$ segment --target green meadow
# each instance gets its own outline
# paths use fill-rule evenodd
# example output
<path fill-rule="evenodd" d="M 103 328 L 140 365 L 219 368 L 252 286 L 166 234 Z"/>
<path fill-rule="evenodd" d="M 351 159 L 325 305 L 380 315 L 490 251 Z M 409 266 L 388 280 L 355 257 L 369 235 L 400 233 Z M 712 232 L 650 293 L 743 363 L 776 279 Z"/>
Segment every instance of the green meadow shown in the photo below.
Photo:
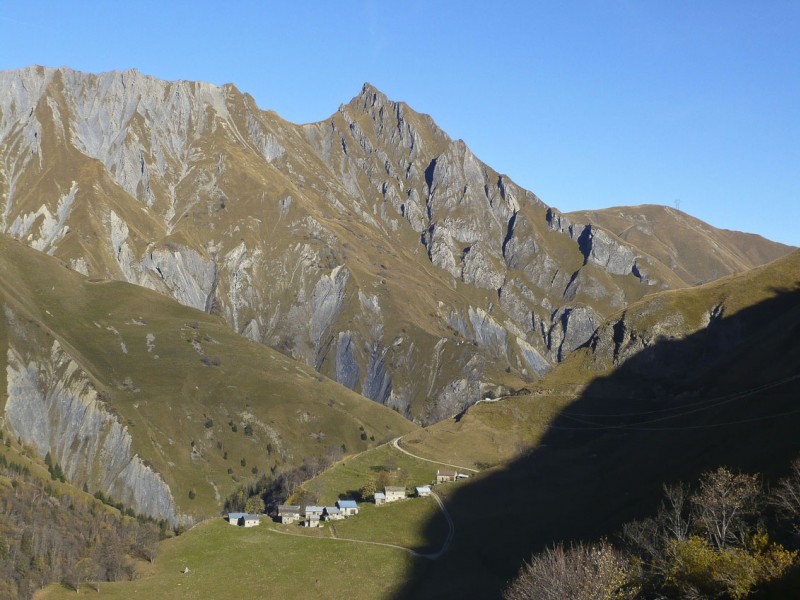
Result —
<path fill-rule="evenodd" d="M 140 576 L 134 581 L 98 584 L 101 597 L 125 599 L 135 598 L 188 599 L 245 598 L 320 599 L 352 597 L 356 589 L 358 598 L 377 598 L 389 596 L 403 584 L 415 561 L 425 560 L 401 549 L 342 541 L 324 537 L 282 534 L 283 527 L 267 523 L 259 527 L 246 529 L 229 525 L 222 519 L 212 519 L 198 525 L 179 537 L 165 541 L 154 564 L 140 564 Z M 37 600 L 48 600 L 76 597 L 75 590 L 64 586 L 54 585 L 37 594 Z M 94 584 L 89 584 L 80 589 L 80 595 L 96 595 Z M 292 533 L 303 528 L 291 527 Z"/>

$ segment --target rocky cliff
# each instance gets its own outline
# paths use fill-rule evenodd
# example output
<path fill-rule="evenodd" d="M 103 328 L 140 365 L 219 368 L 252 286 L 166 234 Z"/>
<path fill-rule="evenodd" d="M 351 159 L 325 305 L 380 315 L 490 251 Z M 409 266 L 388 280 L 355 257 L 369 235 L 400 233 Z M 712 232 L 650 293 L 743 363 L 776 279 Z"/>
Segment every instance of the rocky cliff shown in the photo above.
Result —
<path fill-rule="evenodd" d="M 54 463 L 60 464 L 69 481 L 77 486 L 86 485 L 88 489 L 98 490 L 140 513 L 177 525 L 179 518 L 172 493 L 162 477 L 151 468 L 133 451 L 130 433 L 99 395 L 89 377 L 57 341 L 52 341 L 48 352 L 46 337 L 17 317 L 7 304 L 4 312 L 8 323 L 9 339 L 6 370 L 7 394 L 4 412 L 4 424 L 13 435 L 32 447 L 42 456 L 50 454 Z"/>

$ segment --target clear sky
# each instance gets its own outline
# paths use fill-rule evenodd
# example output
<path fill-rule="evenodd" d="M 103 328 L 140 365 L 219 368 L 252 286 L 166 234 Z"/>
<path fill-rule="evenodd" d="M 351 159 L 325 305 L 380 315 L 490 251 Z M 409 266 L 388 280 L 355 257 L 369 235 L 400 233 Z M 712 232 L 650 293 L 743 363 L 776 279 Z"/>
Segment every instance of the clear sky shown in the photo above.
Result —
<path fill-rule="evenodd" d="M 135 2 L 4 0 L 0 4 L 0 70 L 38 64 L 95 72 L 131 68 L 162 78 L 230 82 L 255 97 L 259 105 L 297 123 L 324 119 L 357 93 L 367 80 L 393 98 L 431 115 L 450 136 L 463 139 L 481 159 L 563 211 L 642 203 L 674 205 L 716 226 L 759 233 L 774 240 L 800 246 L 800 4 L 797 0 L 514 2 L 429 1 L 267 2 L 139 0 Z"/>

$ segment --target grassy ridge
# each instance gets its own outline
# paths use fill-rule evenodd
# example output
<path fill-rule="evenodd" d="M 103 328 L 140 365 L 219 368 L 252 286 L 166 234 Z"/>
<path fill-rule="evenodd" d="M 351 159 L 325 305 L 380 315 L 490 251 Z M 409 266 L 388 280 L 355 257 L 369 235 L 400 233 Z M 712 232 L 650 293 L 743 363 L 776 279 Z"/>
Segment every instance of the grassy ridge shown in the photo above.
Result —
<path fill-rule="evenodd" d="M 409 433 L 402 438 L 401 446 L 416 455 L 470 468 L 483 468 L 510 460 L 538 444 L 549 423 L 575 396 L 569 395 L 531 394 L 502 399 L 496 402 L 483 402 L 470 408 L 460 416 L 437 423 L 429 427 Z"/>
<path fill-rule="evenodd" d="M 332 504 L 340 498 L 355 498 L 363 485 L 370 479 L 377 480 L 383 472 L 391 481 L 390 485 L 403 485 L 409 487 L 431 484 L 435 480 L 437 464 L 418 460 L 396 449 L 390 444 L 385 444 L 378 447 L 341 461 L 302 486 L 302 490 L 310 492 L 323 504 Z"/>
<path fill-rule="evenodd" d="M 1 317 L 0 338 L 2 361 L 10 344 L 29 361 L 47 361 L 53 341 L 57 339 L 96 387 L 107 407 L 127 427 L 133 439 L 134 450 L 162 474 L 170 486 L 181 510 L 196 515 L 218 514 L 221 500 L 241 482 L 273 469 L 300 463 L 304 457 L 322 455 L 332 449 L 353 453 L 417 428 L 398 414 L 327 379 L 302 364 L 233 332 L 218 318 L 183 306 L 153 291 L 120 282 L 93 281 L 67 269 L 56 260 L 0 236 L 0 300 L 11 317 Z M 362 430 L 376 441 L 361 439 Z M 194 499 L 187 498 L 191 488 L 197 493 Z"/>
<path fill-rule="evenodd" d="M 670 268 L 689 285 L 703 283 L 727 275 L 746 271 L 781 257 L 792 251 L 791 247 L 767 240 L 757 235 L 716 228 L 676 209 L 657 205 L 614 207 L 600 210 L 572 212 L 569 216 L 581 222 L 587 222 L 598 225 L 637 247 Z"/>

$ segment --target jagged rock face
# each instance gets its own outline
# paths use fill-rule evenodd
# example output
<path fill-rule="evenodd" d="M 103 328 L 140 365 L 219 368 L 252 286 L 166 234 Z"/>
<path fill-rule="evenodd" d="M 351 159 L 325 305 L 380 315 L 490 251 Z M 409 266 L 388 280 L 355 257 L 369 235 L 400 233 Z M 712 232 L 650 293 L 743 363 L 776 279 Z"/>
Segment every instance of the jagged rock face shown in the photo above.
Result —
<path fill-rule="evenodd" d="M 790 247 L 766 240 L 756 235 L 715 228 L 676 209 L 664 206 L 643 205 L 634 207 L 619 207 L 602 210 L 577 212 L 570 215 L 574 219 L 595 224 L 615 234 L 620 238 L 640 248 L 649 255 L 666 265 L 687 284 L 693 285 L 705 283 L 730 274 L 739 273 L 775 260 L 791 251 Z"/>
<path fill-rule="evenodd" d="M 421 422 L 447 417 L 476 400 L 488 385 L 523 385 L 589 339 L 601 318 L 654 290 L 685 285 L 670 269 L 599 226 L 574 223 L 477 159 L 462 141 L 453 141 L 427 117 L 387 98 L 369 85 L 325 122 L 296 126 L 256 107 L 252 99 L 230 86 L 161 81 L 130 71 L 94 75 L 35 67 L 0 73 L 0 230 L 53 255 L 90 277 L 119 279 L 156 289 L 186 304 L 222 316 L 237 332 L 296 357 L 348 387 Z"/>
<path fill-rule="evenodd" d="M 704 285 L 657 294 L 633 304 L 619 314 L 598 324 L 584 351 L 573 356 L 572 371 L 586 374 L 613 373 L 607 382 L 613 394 L 618 394 L 627 378 L 639 385 L 651 385 L 655 394 L 683 391 L 710 393 L 707 387 L 728 386 L 730 393 L 739 393 L 746 389 L 752 391 L 755 381 L 763 380 L 768 386 L 786 384 L 785 372 L 794 372 L 797 360 L 793 339 L 798 318 L 797 283 L 800 278 L 800 252 L 795 251 L 766 265 Z"/>
<path fill-rule="evenodd" d="M 98 489 L 139 513 L 165 520 L 174 525 L 178 523 L 178 515 L 171 491 L 161 476 L 150 468 L 132 449 L 132 439 L 127 429 L 106 407 L 86 374 L 56 340 L 49 349 L 37 347 L 36 333 L 26 328 L 6 306 L 5 312 L 11 334 L 7 354 L 6 380 L 7 384 L 7 398 L 4 411 L 4 421 L 10 432 L 35 448 L 40 455 L 51 454 L 53 461 L 61 465 L 69 481 L 78 486 L 85 482 L 91 489 Z"/>

